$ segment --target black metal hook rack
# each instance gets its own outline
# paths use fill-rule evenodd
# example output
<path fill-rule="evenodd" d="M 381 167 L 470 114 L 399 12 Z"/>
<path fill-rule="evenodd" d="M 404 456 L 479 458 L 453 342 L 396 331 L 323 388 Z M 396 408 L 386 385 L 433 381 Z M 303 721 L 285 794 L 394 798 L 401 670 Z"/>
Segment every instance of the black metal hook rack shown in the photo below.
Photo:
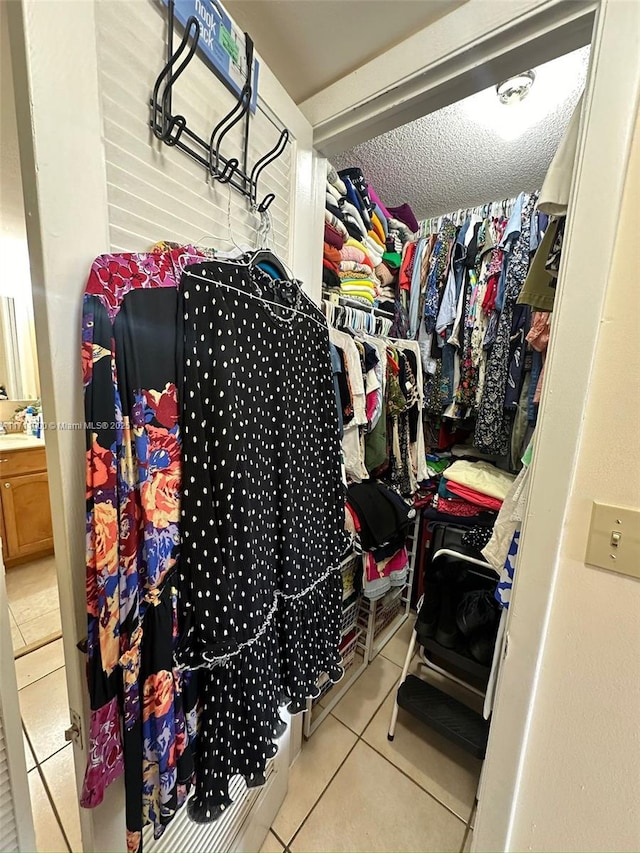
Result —
<path fill-rule="evenodd" d="M 180 149 L 205 168 L 211 179 L 232 186 L 249 200 L 251 206 L 261 213 L 266 212 L 276 196 L 270 192 L 258 203 L 258 182 L 263 170 L 283 153 L 290 137 L 288 129 L 283 129 L 276 144 L 254 164 L 250 171 L 247 163 L 250 120 L 250 107 L 253 93 L 252 80 L 254 45 L 249 35 L 245 33 L 247 77 L 237 101 L 232 108 L 215 126 L 208 142 L 191 130 L 184 115 L 172 113 L 172 99 L 173 87 L 195 55 L 200 35 L 200 24 L 194 16 L 189 17 L 182 38 L 175 52 L 173 48 L 174 12 L 174 0 L 168 1 L 167 61 L 155 82 L 150 101 L 151 111 L 150 125 L 155 136 L 166 144 Z M 221 152 L 222 143 L 229 132 L 244 118 L 245 123 L 242 163 L 235 157 L 225 157 Z"/>

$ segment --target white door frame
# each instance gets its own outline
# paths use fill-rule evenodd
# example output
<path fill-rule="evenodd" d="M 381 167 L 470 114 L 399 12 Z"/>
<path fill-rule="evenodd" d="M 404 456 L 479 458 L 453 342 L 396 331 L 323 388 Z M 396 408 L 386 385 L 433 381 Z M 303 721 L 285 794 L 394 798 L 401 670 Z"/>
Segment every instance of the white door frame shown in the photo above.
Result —
<path fill-rule="evenodd" d="M 640 90 L 640 69 L 636 58 L 640 11 L 639 3 L 608 0 L 586 3 L 537 0 L 505 3 L 473 0 L 301 105 L 314 124 L 316 145 L 328 156 L 463 97 L 509 75 L 592 41 L 589 79 L 587 83 L 562 262 L 537 432 L 529 506 L 520 542 L 518 570 L 507 623 L 508 650 L 500 675 L 474 833 L 473 849 L 502 851 L 513 849 L 515 819 L 545 643 L 546 626 L 551 609 L 568 502 L 581 435 L 581 428 L 613 251 Z M 623 64 L 619 56 L 633 58 Z"/>
<path fill-rule="evenodd" d="M 14 823 L 16 832 L 19 851 L 32 851 L 36 849 L 32 809 L 30 801 L 23 733 L 18 695 L 17 679 L 9 615 L 9 609 L 5 579 L 5 567 L 0 544 L 0 723 L 2 730 L 0 741 L 4 749 L 9 777 L 13 810 L 13 816 L 6 815 L 3 819 L 7 821 L 7 827 L 0 826 L 0 839 L 8 834 L 8 827 Z"/>
<path fill-rule="evenodd" d="M 8 4 L 21 163 L 44 415 L 48 423 L 81 425 L 84 419 L 80 351 L 82 297 L 90 265 L 96 256 L 109 250 L 109 233 L 106 175 L 97 62 L 95 0 L 22 0 Z M 70 708 L 80 712 L 86 733 L 89 716 L 84 657 L 75 646 L 86 634 L 85 573 L 85 438 L 83 429 L 59 429 L 45 433 L 67 680 Z M 260 99 L 290 130 L 295 140 L 295 187 L 291 199 L 297 213 L 291 217 L 293 272 L 307 284 L 308 292 L 318 301 L 321 287 L 323 182 L 319 179 L 320 162 L 314 154 L 311 125 L 263 62 L 260 71 Z M 110 785 L 100 808 L 80 811 L 84 850 L 114 850 L 124 842 L 124 800 L 121 780 Z M 86 763 L 86 735 L 74 748 L 77 784 L 80 791 Z M 299 742 L 300 720 L 293 727 L 292 742 Z"/>

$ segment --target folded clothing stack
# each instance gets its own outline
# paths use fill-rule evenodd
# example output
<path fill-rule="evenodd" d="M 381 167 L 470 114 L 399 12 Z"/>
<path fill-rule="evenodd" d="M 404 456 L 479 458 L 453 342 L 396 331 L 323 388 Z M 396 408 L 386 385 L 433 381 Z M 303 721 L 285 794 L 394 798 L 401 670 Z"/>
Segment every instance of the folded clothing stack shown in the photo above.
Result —
<path fill-rule="evenodd" d="M 488 509 L 499 510 L 515 478 L 513 474 L 497 468 L 491 463 L 484 461 L 457 460 L 444 471 L 440 487 L 442 496 L 462 498 L 472 504 Z"/>
<path fill-rule="evenodd" d="M 338 171 L 328 162 L 326 181 L 325 222 L 325 249 L 323 263 L 323 292 L 329 296 L 337 294 L 362 303 L 364 308 L 378 307 L 394 317 L 390 332 L 393 337 L 406 338 L 409 327 L 408 312 L 408 287 L 402 291 L 399 284 L 406 246 L 411 246 L 418 224 L 409 204 L 386 208 L 371 185 L 367 183 L 361 169 L 354 167 Z M 340 253 L 340 259 L 335 258 L 334 249 Z"/>
<path fill-rule="evenodd" d="M 394 586 L 402 586 L 406 581 L 409 561 L 406 546 L 406 540 L 410 521 L 415 515 L 415 509 L 407 504 L 398 494 L 382 484 L 372 480 L 368 480 L 348 486 L 346 510 L 347 527 L 353 534 L 357 549 L 363 551 L 363 592 L 371 601 L 380 598 Z"/>

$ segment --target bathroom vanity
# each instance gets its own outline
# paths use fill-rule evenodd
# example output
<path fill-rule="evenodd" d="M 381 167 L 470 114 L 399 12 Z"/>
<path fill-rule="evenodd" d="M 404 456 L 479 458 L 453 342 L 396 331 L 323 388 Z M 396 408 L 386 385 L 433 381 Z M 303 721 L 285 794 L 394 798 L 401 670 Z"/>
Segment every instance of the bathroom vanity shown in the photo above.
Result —
<path fill-rule="evenodd" d="M 31 559 L 53 554 L 53 537 L 44 441 L 20 434 L 16 435 L 0 435 L 0 535 L 2 539 L 4 562 L 8 567 L 27 558 Z"/>

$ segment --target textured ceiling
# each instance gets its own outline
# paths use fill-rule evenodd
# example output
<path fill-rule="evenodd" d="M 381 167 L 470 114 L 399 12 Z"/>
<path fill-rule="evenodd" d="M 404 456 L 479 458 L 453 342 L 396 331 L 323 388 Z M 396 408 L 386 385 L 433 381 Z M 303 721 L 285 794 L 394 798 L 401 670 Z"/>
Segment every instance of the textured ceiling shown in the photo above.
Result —
<path fill-rule="evenodd" d="M 315 94 L 415 32 L 429 25 L 461 5 L 464 0 L 347 0 L 225 0 L 224 6 L 238 25 L 252 36 L 257 50 L 297 104 Z"/>
<path fill-rule="evenodd" d="M 530 191 L 540 187 L 585 83 L 589 56 L 589 46 L 536 68 L 536 79 L 528 96 L 519 104 L 506 106 L 499 103 L 493 87 L 371 140 L 331 159 L 337 169 L 358 165 L 386 205 L 393 206 L 409 201 L 418 219 L 439 215 L 467 207 L 515 196 L 521 191 Z"/>

